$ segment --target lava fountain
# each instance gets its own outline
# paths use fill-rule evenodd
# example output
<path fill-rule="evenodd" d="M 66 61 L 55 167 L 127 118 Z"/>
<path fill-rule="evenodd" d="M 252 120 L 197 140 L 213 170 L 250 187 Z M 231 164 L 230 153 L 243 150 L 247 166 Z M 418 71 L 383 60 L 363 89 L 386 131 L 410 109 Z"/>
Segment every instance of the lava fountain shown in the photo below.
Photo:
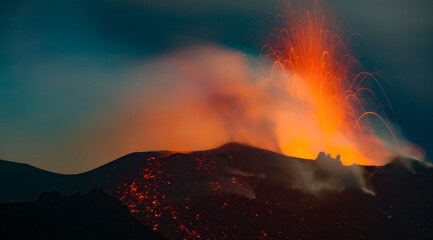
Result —
<path fill-rule="evenodd" d="M 262 48 L 264 53 L 261 57 L 264 62 L 272 62 L 272 67 L 270 80 L 275 83 L 288 94 L 295 103 L 303 109 L 303 116 L 288 114 L 281 117 L 277 133 L 281 150 L 288 155 L 312 159 L 316 158 L 318 151 L 325 151 L 334 156 L 340 154 L 344 164 L 369 164 L 380 163 L 392 156 L 391 149 L 396 150 L 399 144 L 397 139 L 390 126 L 389 115 L 394 117 L 390 103 L 380 83 L 374 74 L 363 71 L 361 65 L 349 52 L 347 45 L 340 36 L 336 21 L 315 1 L 312 8 L 307 8 L 289 3 L 288 11 L 282 17 L 282 27 L 269 43 Z M 386 142 L 376 136 L 374 127 L 386 130 L 391 141 Z M 370 87 L 373 83 L 380 91 L 377 95 Z M 382 105 L 383 101 L 391 109 L 387 114 Z M 371 124 L 377 119 L 382 126 Z"/>

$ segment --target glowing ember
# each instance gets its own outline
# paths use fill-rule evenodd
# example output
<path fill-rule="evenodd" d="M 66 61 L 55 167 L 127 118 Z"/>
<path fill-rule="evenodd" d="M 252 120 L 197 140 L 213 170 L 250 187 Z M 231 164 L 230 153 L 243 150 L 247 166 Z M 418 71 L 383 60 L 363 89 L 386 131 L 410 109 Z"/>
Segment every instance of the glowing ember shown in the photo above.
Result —
<path fill-rule="evenodd" d="M 419 186 L 419 178 L 399 162 L 384 166 L 338 166 L 337 170 L 328 167 L 334 159 L 324 159 L 312 161 L 288 157 L 264 150 L 238 144 L 231 144 L 212 150 L 187 154 L 174 154 L 170 156 L 145 159 L 139 176 L 133 176 L 117 189 L 120 199 L 128 206 L 135 217 L 171 239 L 349 239 L 382 239 L 384 232 L 396 238 L 400 236 L 410 239 L 414 232 L 422 234 L 430 233 L 431 222 L 423 220 L 430 212 L 431 194 L 420 195 L 424 204 L 419 204 L 419 199 L 413 203 L 411 198 L 395 198 L 396 194 L 404 195 L 413 190 L 412 186 Z M 315 194 L 295 186 L 301 174 L 306 176 L 303 182 L 323 189 Z M 362 181 L 378 191 L 376 196 L 362 190 Z M 429 186 L 414 193 L 428 193 Z M 410 182 L 407 188 L 400 188 L 403 182 Z M 408 227 L 411 231 L 397 227 L 402 225 Z M 414 163 L 420 171 L 421 162 Z M 306 179 L 314 177 L 318 178 L 316 182 Z M 424 215 L 417 215 L 422 208 Z M 408 207 L 418 211 L 407 211 Z M 426 175 L 426 179 L 430 179 L 432 175 Z M 356 172 L 365 173 L 357 176 Z M 341 184 L 348 184 L 343 189 Z M 423 170 L 431 171 L 430 167 Z"/>
<path fill-rule="evenodd" d="M 203 222 L 204 217 L 197 211 L 190 208 L 192 201 L 190 197 L 181 197 L 178 199 L 172 199 L 172 195 L 179 195 L 177 192 L 181 186 L 177 185 L 171 175 L 170 163 L 180 164 L 175 162 L 179 155 L 173 155 L 167 158 L 159 159 L 152 157 L 144 163 L 139 176 L 128 180 L 121 186 L 118 187 L 117 192 L 121 201 L 128 206 L 130 210 L 133 214 L 155 230 L 163 229 L 166 236 L 181 236 L 188 239 L 198 239 L 203 232 L 197 232 L 195 229 L 199 223 L 201 226 L 200 230 L 210 229 L 211 226 Z M 204 176 L 215 175 L 217 172 L 215 162 L 207 160 L 205 155 L 197 153 L 191 161 L 185 164 L 191 166 L 189 178 L 183 180 L 194 183 L 194 185 L 199 184 L 200 177 Z M 204 191 L 215 196 L 221 196 L 221 188 L 219 180 L 208 182 L 204 187 Z M 188 195 L 201 189 L 194 186 L 192 190 Z"/>
<path fill-rule="evenodd" d="M 287 122 L 279 124 L 278 138 L 282 151 L 288 155 L 312 159 L 316 156 L 319 151 L 325 151 L 334 156 L 340 154 L 344 164 L 374 164 L 388 159 L 393 154 L 385 148 L 398 146 L 397 140 L 389 125 L 388 117 L 380 106 L 379 99 L 369 87 L 369 83 L 377 84 L 383 98 L 390 107 L 388 99 L 376 78 L 370 73 L 358 71 L 361 67 L 355 58 L 350 55 L 346 45 L 340 37 L 336 25 L 328 14 L 323 14 L 315 1 L 313 10 L 305 10 L 301 7 L 294 8 L 290 6 L 276 42 L 268 44 L 263 49 L 269 53 L 262 57 L 267 61 L 274 60 L 271 79 L 287 92 L 303 112 L 298 115 L 281 117 Z M 386 146 L 382 140 L 376 137 L 369 116 L 379 119 L 392 138 L 395 146 Z M 380 109 L 380 114 L 372 110 Z"/>

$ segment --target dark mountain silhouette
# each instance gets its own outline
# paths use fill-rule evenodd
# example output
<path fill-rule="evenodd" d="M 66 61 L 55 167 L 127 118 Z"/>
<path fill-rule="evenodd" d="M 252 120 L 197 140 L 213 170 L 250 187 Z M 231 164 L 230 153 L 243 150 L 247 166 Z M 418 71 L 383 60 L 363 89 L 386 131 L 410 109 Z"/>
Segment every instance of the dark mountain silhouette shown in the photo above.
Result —
<path fill-rule="evenodd" d="M 25 165 L 6 162 L 0 163 L 1 178 L 0 185 L 0 199 L 5 202 L 33 199 L 42 192 L 57 190 L 68 194 L 76 192 L 85 193 L 96 186 L 121 200 L 123 204 L 128 206 L 132 214 L 143 223 L 174 239 L 192 238 L 227 239 L 412 239 L 433 239 L 433 169 L 430 164 L 400 156 L 384 166 L 343 166 L 339 160 L 321 153 L 315 161 L 291 157 L 241 144 L 231 143 L 215 149 L 182 154 L 165 152 L 133 153 L 86 173 L 74 175 L 62 175 L 51 173 Z"/>
<path fill-rule="evenodd" d="M 65 196 L 58 192 L 47 192 L 42 194 L 37 201 L 7 204 L 0 204 L 0 239 L 116 239 L 120 240 L 127 239 L 166 239 L 160 234 L 155 232 L 148 227 L 138 222 L 130 213 L 127 207 L 121 205 L 120 201 L 113 197 L 109 196 L 100 190 L 93 190 L 84 195 L 76 194 L 69 196 Z"/>
<path fill-rule="evenodd" d="M 0 160 L 0 203 L 9 202 L 20 201 L 37 200 L 41 193 L 48 191 L 60 191 L 65 194 L 73 194 L 78 192 L 85 193 L 94 188 L 100 188 L 105 190 L 110 189 L 111 186 L 120 184 L 126 177 L 137 174 L 141 167 L 144 161 L 150 157 L 162 156 L 167 153 L 161 152 L 147 152 L 145 153 L 132 153 L 93 170 L 81 174 L 69 175 L 59 174 L 46 171 L 26 164 L 11 162 Z"/>

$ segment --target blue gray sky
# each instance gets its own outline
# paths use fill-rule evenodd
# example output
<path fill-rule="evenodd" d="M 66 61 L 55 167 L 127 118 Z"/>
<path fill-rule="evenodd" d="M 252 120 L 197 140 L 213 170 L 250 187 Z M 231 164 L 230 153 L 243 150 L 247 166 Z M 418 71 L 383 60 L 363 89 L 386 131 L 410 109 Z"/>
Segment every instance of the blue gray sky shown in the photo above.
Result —
<path fill-rule="evenodd" d="M 141 68 L 143 64 L 171 51 L 197 44 L 210 43 L 245 52 L 253 57 L 257 55 L 275 21 L 281 1 L 238 0 L 203 1 L 199 0 L 168 1 L 146 0 L 87 0 L 16 0 L 0 2 L 0 159 L 28 163 L 47 170 L 66 173 L 74 173 L 89 170 L 128 153 L 121 148 L 114 153 L 110 151 L 116 135 L 92 135 L 92 130 L 101 125 L 101 116 L 105 116 L 108 121 L 112 116 L 113 110 L 133 89 L 137 75 L 143 74 L 150 68 Z M 354 41 L 353 50 L 367 70 L 381 72 L 387 83 L 385 87 L 397 116 L 397 120 L 405 138 L 426 149 L 427 159 L 432 160 L 433 108 L 433 10 L 433 2 L 428 0 L 383 0 L 379 1 L 329 0 L 329 4 L 339 18 L 347 31 L 358 33 L 362 36 Z M 135 151 L 150 150 L 137 145 Z"/>

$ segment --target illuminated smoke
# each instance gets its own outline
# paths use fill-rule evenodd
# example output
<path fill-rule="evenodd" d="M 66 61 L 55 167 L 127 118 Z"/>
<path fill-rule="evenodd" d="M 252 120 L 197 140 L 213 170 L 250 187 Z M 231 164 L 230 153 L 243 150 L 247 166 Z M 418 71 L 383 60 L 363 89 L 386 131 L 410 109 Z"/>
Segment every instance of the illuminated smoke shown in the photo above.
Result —
<path fill-rule="evenodd" d="M 283 15 L 282 26 L 263 49 L 261 56 L 255 59 L 241 52 L 214 45 L 199 45 L 177 50 L 143 63 L 134 76 L 135 81 L 120 94 L 122 98 L 112 111 L 106 114 L 100 114 L 92 125 L 97 127 L 85 130 L 87 135 L 108 141 L 110 154 L 121 155 L 135 151 L 157 150 L 188 151 L 208 149 L 233 141 L 244 143 L 298 157 L 313 159 L 322 151 L 330 154 L 334 157 L 339 154 L 343 163 L 347 165 L 354 163 L 371 165 L 384 164 L 396 154 L 410 154 L 422 159 L 422 152 L 410 146 L 396 132 L 392 126 L 393 112 L 382 110 L 389 102 L 378 81 L 373 74 L 363 72 L 362 68 L 350 54 L 339 34 L 337 26 L 330 17 L 315 8 L 309 11 L 299 7 Z M 380 91 L 374 92 L 372 86 Z"/>
<path fill-rule="evenodd" d="M 117 130 L 114 146 L 122 146 L 125 152 L 163 149 L 175 151 L 189 151 L 213 148 L 231 141 L 244 143 L 298 157 L 314 159 L 320 151 L 330 153 L 334 158 L 338 153 L 345 164 L 356 162 L 362 164 L 382 164 L 389 160 L 392 155 L 385 142 L 371 133 L 366 134 L 358 132 L 352 133 L 338 127 L 323 132 L 323 124 L 317 114 L 317 109 L 312 100 L 316 98 L 306 91 L 302 96 L 294 95 L 282 86 L 290 86 L 296 80 L 291 72 L 275 68 L 271 71 L 271 67 L 262 61 L 259 65 L 240 52 L 209 45 L 204 45 L 180 50 L 145 64 L 132 88 L 123 94 L 124 98 L 109 122 L 108 131 Z M 333 121 L 340 116 L 330 116 L 325 119 Z M 297 88 L 305 84 L 298 79 Z"/>
<path fill-rule="evenodd" d="M 124 98 L 114 114 L 115 118 L 112 124 L 106 128 L 120 129 L 118 136 L 118 145 L 127 147 L 132 151 L 137 151 L 165 149 L 173 151 L 189 151 L 207 149 L 219 146 L 230 141 L 240 142 L 273 150 L 279 152 L 279 144 L 275 134 L 276 124 L 275 118 L 279 107 L 283 102 L 284 92 L 265 81 L 265 75 L 251 65 L 246 56 L 239 52 L 212 45 L 203 45 L 176 51 L 153 61 L 144 64 L 142 69 L 137 75 L 135 84 L 122 94 Z"/>

